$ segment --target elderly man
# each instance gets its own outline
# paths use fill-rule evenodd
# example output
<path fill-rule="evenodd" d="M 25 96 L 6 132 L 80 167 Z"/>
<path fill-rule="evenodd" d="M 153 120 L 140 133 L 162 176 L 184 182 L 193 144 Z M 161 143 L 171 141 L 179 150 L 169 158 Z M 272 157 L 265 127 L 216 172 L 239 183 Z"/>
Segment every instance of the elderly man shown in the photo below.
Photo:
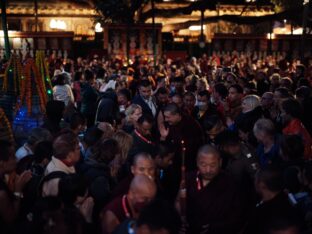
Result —
<path fill-rule="evenodd" d="M 147 153 L 139 153 L 133 158 L 133 162 L 131 164 L 131 174 L 122 180 L 115 188 L 112 193 L 112 197 L 116 197 L 127 192 L 130 186 L 131 180 L 132 180 L 134 176 L 142 174 L 154 180 L 155 178 L 156 170 L 156 166 L 154 161 L 152 157 Z"/>
<path fill-rule="evenodd" d="M 180 190 L 177 201 L 177 208 L 180 209 L 181 205 L 180 201 L 186 198 L 186 217 L 189 227 L 186 233 L 199 233 L 220 234 L 237 233 L 241 225 L 241 203 L 237 188 L 234 183 L 228 175 L 221 171 L 222 160 L 218 151 L 213 147 L 209 145 L 204 145 L 199 150 L 197 156 L 197 171 L 190 173 L 186 179 L 185 187 Z"/>
<path fill-rule="evenodd" d="M 101 215 L 101 219 L 102 233 L 112 233 L 116 228 L 120 224 L 127 219 L 137 219 L 139 215 L 141 210 L 150 202 L 155 198 L 157 189 L 155 182 L 151 179 L 145 175 L 138 175 L 134 177 L 131 183 L 128 193 L 124 195 L 120 196 L 116 198 L 107 205 L 103 210 Z"/>
<path fill-rule="evenodd" d="M 271 92 L 265 92 L 261 97 L 261 105 L 263 112 L 264 117 L 267 118 L 272 119 L 272 115 L 276 114 L 275 113 L 271 113 L 275 111 L 274 106 L 274 94 Z"/>

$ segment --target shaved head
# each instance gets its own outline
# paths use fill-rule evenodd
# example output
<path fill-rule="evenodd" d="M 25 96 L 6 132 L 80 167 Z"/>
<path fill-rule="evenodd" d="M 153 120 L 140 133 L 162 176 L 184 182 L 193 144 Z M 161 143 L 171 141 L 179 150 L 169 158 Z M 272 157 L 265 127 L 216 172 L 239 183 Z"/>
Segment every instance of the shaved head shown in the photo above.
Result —
<path fill-rule="evenodd" d="M 127 196 L 129 200 L 129 202 L 136 212 L 137 212 L 141 211 L 143 207 L 144 207 L 151 201 L 155 198 L 157 190 L 157 187 L 154 181 L 147 176 L 145 175 L 136 175 L 133 179 L 130 185 L 130 188 Z"/>
<path fill-rule="evenodd" d="M 142 174 L 140 175 L 136 175 L 133 179 L 130 185 L 130 190 L 132 191 L 139 192 L 143 192 L 150 191 L 156 194 L 156 185 L 154 181 L 147 176 Z"/>

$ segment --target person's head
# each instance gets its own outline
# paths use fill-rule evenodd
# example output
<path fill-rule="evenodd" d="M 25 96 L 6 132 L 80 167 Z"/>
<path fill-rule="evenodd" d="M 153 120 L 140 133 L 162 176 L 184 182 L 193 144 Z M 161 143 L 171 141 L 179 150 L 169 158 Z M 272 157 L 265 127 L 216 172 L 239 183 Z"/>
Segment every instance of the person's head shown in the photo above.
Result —
<path fill-rule="evenodd" d="M 279 104 L 281 100 L 285 99 L 290 98 L 291 95 L 290 94 L 288 89 L 284 87 L 279 87 L 281 88 L 277 88 L 274 92 L 274 102 L 277 106 Z"/>
<path fill-rule="evenodd" d="M 149 99 L 151 97 L 152 93 L 152 86 L 149 80 L 142 80 L 139 85 L 139 94 L 145 99 Z"/>
<path fill-rule="evenodd" d="M 140 175 L 135 175 L 132 181 L 131 182 L 129 190 L 127 196 L 130 206 L 133 208 L 136 213 L 140 212 L 143 208 L 155 198 L 157 190 L 157 187 L 154 181 L 147 176 L 142 174 L 138 174 Z"/>
<path fill-rule="evenodd" d="M 40 164 L 47 165 L 51 159 L 53 154 L 53 149 L 52 142 L 50 141 L 42 141 L 37 144 L 34 151 L 34 162 L 38 164 Z"/>
<path fill-rule="evenodd" d="M 288 90 L 292 90 L 293 82 L 290 78 L 286 77 L 285 77 L 281 79 L 280 83 L 280 87 L 284 87 L 288 89 Z"/>
<path fill-rule="evenodd" d="M 253 131 L 254 135 L 259 142 L 263 143 L 267 141 L 267 140 L 271 140 L 274 139 L 275 133 L 275 127 L 273 122 L 269 119 L 262 118 L 262 119 L 257 120 L 253 128 Z"/>
<path fill-rule="evenodd" d="M 52 136 L 50 132 L 46 129 L 42 128 L 33 128 L 31 131 L 29 137 L 28 135 L 27 143 L 30 147 L 34 148 L 39 142 L 44 141 L 52 141 Z"/>
<path fill-rule="evenodd" d="M 215 101 L 224 100 L 228 95 L 228 91 L 226 87 L 223 83 L 218 83 L 213 87 L 212 96 L 214 100 Z"/>
<path fill-rule="evenodd" d="M 222 151 L 229 155 L 234 156 L 240 153 L 241 151 L 240 143 L 240 139 L 237 133 L 233 131 L 229 130 L 225 130 L 217 135 L 216 139 L 216 143 Z"/>
<path fill-rule="evenodd" d="M 238 78 L 237 77 L 233 72 L 230 72 L 226 74 L 225 79 L 225 85 L 228 87 L 232 86 L 232 85 L 237 83 Z"/>
<path fill-rule="evenodd" d="M 283 159 L 287 161 L 291 161 L 295 160 L 302 159 L 304 154 L 304 145 L 302 137 L 298 135 L 283 135 L 281 142 L 281 154 Z"/>
<path fill-rule="evenodd" d="M 84 74 L 84 78 L 87 83 L 92 86 L 93 86 L 95 82 L 95 78 L 93 72 L 89 70 L 85 70 Z"/>
<path fill-rule="evenodd" d="M 78 71 L 76 73 L 75 71 L 74 77 L 74 81 L 81 81 L 82 79 L 82 72 Z"/>
<path fill-rule="evenodd" d="M 196 83 L 197 92 L 204 91 L 204 90 L 208 90 L 209 86 L 207 80 L 205 78 L 201 78 L 197 80 Z"/>
<path fill-rule="evenodd" d="M 298 88 L 295 93 L 296 94 L 296 98 L 299 102 L 303 102 L 303 101 L 308 99 L 310 98 L 312 93 L 311 88 L 310 88 L 307 86 L 302 86 Z"/>
<path fill-rule="evenodd" d="M 260 98 L 256 95 L 249 95 L 245 96 L 242 100 L 242 112 L 245 113 L 249 112 L 253 110 L 257 107 L 260 106 Z"/>
<path fill-rule="evenodd" d="M 99 122 L 98 124 L 97 122 L 97 127 L 101 132 L 102 130 L 102 134 L 101 139 L 108 139 L 112 137 L 114 133 L 115 130 L 111 123 L 107 122 Z"/>
<path fill-rule="evenodd" d="M 136 104 L 131 104 L 126 110 L 125 112 L 127 121 L 131 122 L 136 123 L 138 120 L 142 115 L 142 110 L 141 106 L 140 106 Z"/>
<path fill-rule="evenodd" d="M 219 116 L 220 115 L 210 115 L 212 116 L 207 116 L 204 120 L 203 127 L 204 125 L 204 130 L 206 134 L 209 138 L 210 140 L 214 140 L 217 135 L 225 129 L 223 122 Z"/>
<path fill-rule="evenodd" d="M 155 172 L 156 168 L 155 163 L 152 157 L 147 153 L 140 153 L 134 156 L 133 163 L 131 167 L 131 172 L 134 176 L 138 175 L 142 175 L 142 174 L 147 176 L 150 178 L 154 179 L 155 177 Z"/>
<path fill-rule="evenodd" d="M 162 87 L 158 89 L 156 95 L 156 97 L 158 104 L 162 105 L 166 105 L 168 103 L 169 99 L 169 92 L 167 88 L 163 87 Z"/>
<path fill-rule="evenodd" d="M 198 170 L 203 180 L 210 181 L 218 175 L 221 169 L 222 164 L 222 160 L 218 151 L 218 150 L 210 145 L 204 145 L 198 150 L 197 157 L 197 164 Z"/>
<path fill-rule="evenodd" d="M 281 116 L 283 124 L 286 125 L 293 119 L 301 119 L 302 110 L 300 104 L 297 100 L 293 99 L 285 99 L 281 104 Z"/>
<path fill-rule="evenodd" d="M 180 216 L 174 207 L 169 203 L 162 200 L 154 200 L 144 208 L 140 214 L 138 219 L 136 223 L 136 233 L 139 234 L 178 234 L 180 229 L 179 228 L 181 224 Z"/>
<path fill-rule="evenodd" d="M 129 102 L 131 99 L 131 95 L 129 90 L 127 89 L 122 89 L 118 91 L 117 94 L 118 104 L 120 105 L 127 106 Z"/>
<path fill-rule="evenodd" d="M 153 126 L 154 120 L 152 116 L 148 114 L 144 114 L 138 119 L 137 123 L 136 128 L 142 135 L 146 136 L 151 135 L 151 131 Z"/>
<path fill-rule="evenodd" d="M 239 101 L 242 99 L 243 95 L 243 88 L 238 84 L 233 84 L 235 85 L 231 85 L 229 89 L 229 93 L 228 98 L 230 102 Z"/>
<path fill-rule="evenodd" d="M 118 161 L 118 163 L 122 164 L 126 161 L 128 154 L 128 153 L 131 148 L 133 143 L 133 139 L 132 136 L 121 130 L 114 133 L 113 138 L 114 139 L 117 141 L 119 146 L 120 152 L 119 156 L 120 156 L 117 161 Z"/>
<path fill-rule="evenodd" d="M 270 80 L 272 86 L 274 87 L 278 87 L 280 85 L 281 75 L 280 77 L 279 73 L 275 73 L 271 75 Z"/>
<path fill-rule="evenodd" d="M 100 163 L 107 165 L 109 165 L 114 158 L 116 157 L 116 155 L 120 153 L 119 145 L 117 141 L 113 139 L 105 139 L 101 140 L 95 145 L 93 149 L 92 148 L 93 153 L 90 157 L 97 162 Z"/>
<path fill-rule="evenodd" d="M 166 143 L 159 143 L 157 146 L 157 151 L 155 159 L 155 163 L 156 163 L 158 167 L 163 169 L 168 167 L 173 163 L 173 159 L 175 151 L 175 150 L 172 144 Z"/>
<path fill-rule="evenodd" d="M 298 64 L 297 66 L 296 64 L 296 69 L 295 71 L 296 77 L 300 78 L 304 77 L 306 68 L 305 67 L 303 64 Z"/>
<path fill-rule="evenodd" d="M 14 145 L 10 142 L 5 140 L 0 140 L 0 175 L 14 171 L 16 167 L 16 162 Z"/>
<path fill-rule="evenodd" d="M 164 109 L 164 113 L 165 121 L 170 125 L 176 125 L 180 122 L 182 118 L 182 114 L 180 108 L 174 103 L 169 103 Z"/>
<path fill-rule="evenodd" d="M 70 128 L 74 133 L 79 134 L 79 132 L 85 131 L 86 127 L 86 118 L 80 113 L 75 113 L 71 116 L 70 121 Z"/>
<path fill-rule="evenodd" d="M 60 160 L 65 161 L 68 165 L 72 165 L 73 166 L 79 161 L 80 157 L 80 151 L 79 142 L 76 135 L 72 132 L 68 132 L 64 134 L 62 134 L 55 139 L 53 143 L 53 149 L 54 157 Z"/>
<path fill-rule="evenodd" d="M 188 92 L 184 94 L 183 101 L 185 107 L 190 110 L 194 110 L 193 109 L 195 105 L 196 101 L 195 95 L 192 92 Z"/>
<path fill-rule="evenodd" d="M 62 74 L 58 74 L 56 77 L 55 81 L 55 85 L 65 85 L 65 74 L 61 73 Z"/>
<path fill-rule="evenodd" d="M 198 92 L 197 99 L 198 102 L 197 105 L 199 109 L 199 110 L 204 111 L 208 109 L 210 98 L 210 93 L 206 90 Z"/>
<path fill-rule="evenodd" d="M 173 103 L 174 103 L 180 108 L 182 108 L 183 104 L 183 98 L 181 94 L 180 93 L 177 93 L 173 94 L 171 98 L 172 102 Z"/>
<path fill-rule="evenodd" d="M 175 77 L 172 81 L 172 84 L 175 89 L 175 92 L 182 94 L 184 91 L 184 79 L 180 76 Z"/>
<path fill-rule="evenodd" d="M 265 197 L 265 194 L 277 194 L 283 190 L 283 176 L 280 170 L 272 167 L 266 167 L 268 168 L 263 168 L 258 171 L 255 176 L 255 187 L 257 192 L 258 192 L 262 199 Z"/>
<path fill-rule="evenodd" d="M 265 92 L 261 97 L 261 105 L 263 109 L 267 109 L 273 106 L 274 102 L 274 94 L 271 92 Z"/>
<path fill-rule="evenodd" d="M 88 147 L 90 147 L 97 143 L 101 138 L 103 134 L 103 132 L 95 126 L 92 127 L 87 129 L 87 130 L 83 138 L 83 140 L 84 144 Z"/>

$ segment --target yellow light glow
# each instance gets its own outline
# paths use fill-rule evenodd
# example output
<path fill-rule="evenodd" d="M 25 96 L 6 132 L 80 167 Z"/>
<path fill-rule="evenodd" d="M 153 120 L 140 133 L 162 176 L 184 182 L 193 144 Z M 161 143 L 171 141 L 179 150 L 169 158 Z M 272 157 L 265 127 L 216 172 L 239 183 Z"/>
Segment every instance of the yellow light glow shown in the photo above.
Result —
<path fill-rule="evenodd" d="M 95 32 L 103 32 L 103 28 L 102 28 L 100 23 L 98 23 L 100 22 L 96 23 L 95 28 Z"/>
<path fill-rule="evenodd" d="M 197 31 L 201 30 L 201 26 L 199 25 L 193 25 L 189 27 L 189 30 L 192 31 Z M 203 30 L 205 30 L 206 26 L 204 24 L 203 26 Z"/>
<path fill-rule="evenodd" d="M 49 25 L 51 29 L 57 29 L 66 30 L 67 26 L 65 22 L 66 21 L 61 20 L 57 20 L 53 19 L 51 20 Z"/>

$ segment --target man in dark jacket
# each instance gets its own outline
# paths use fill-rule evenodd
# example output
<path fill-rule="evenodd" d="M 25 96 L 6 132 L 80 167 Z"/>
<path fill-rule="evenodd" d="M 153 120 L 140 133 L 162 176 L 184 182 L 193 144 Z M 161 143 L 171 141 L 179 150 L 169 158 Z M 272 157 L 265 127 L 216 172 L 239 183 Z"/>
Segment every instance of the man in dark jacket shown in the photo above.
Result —
<path fill-rule="evenodd" d="M 93 87 L 95 80 L 94 76 L 92 72 L 88 70 L 85 71 L 85 76 L 86 82 L 82 87 L 82 95 L 81 108 L 81 112 L 87 119 L 87 126 L 89 127 L 93 125 L 94 125 L 96 112 L 97 108 L 96 103 L 97 105 L 98 94 L 97 90 Z"/>
<path fill-rule="evenodd" d="M 141 152 L 145 152 L 151 154 L 151 155 L 155 154 L 156 148 L 155 140 L 153 138 L 151 134 L 151 132 L 153 125 L 153 121 L 154 123 L 153 117 L 147 114 L 143 114 L 138 120 L 137 125 L 135 128 L 134 132 L 132 134 L 133 139 L 133 143 L 132 147 L 129 152 L 129 155 L 130 159 L 135 155 Z"/>
<path fill-rule="evenodd" d="M 197 170 L 187 175 L 186 180 L 186 186 L 180 190 L 176 205 L 178 209 L 181 209 L 183 205 L 181 202 L 186 200 L 186 216 L 189 227 L 186 233 L 200 233 L 219 234 L 238 233 L 242 223 L 242 216 L 241 199 L 239 195 L 238 189 L 235 185 L 230 176 L 221 171 L 222 160 L 218 151 L 213 147 L 209 145 L 204 145 L 199 150 L 197 156 Z"/>
<path fill-rule="evenodd" d="M 149 114 L 153 116 L 156 116 L 157 108 L 156 103 L 152 95 L 152 86 L 149 80 L 142 80 L 139 85 L 139 95 L 135 96 L 132 101 L 133 104 L 137 104 L 141 106 L 143 114 L 144 113 Z"/>

